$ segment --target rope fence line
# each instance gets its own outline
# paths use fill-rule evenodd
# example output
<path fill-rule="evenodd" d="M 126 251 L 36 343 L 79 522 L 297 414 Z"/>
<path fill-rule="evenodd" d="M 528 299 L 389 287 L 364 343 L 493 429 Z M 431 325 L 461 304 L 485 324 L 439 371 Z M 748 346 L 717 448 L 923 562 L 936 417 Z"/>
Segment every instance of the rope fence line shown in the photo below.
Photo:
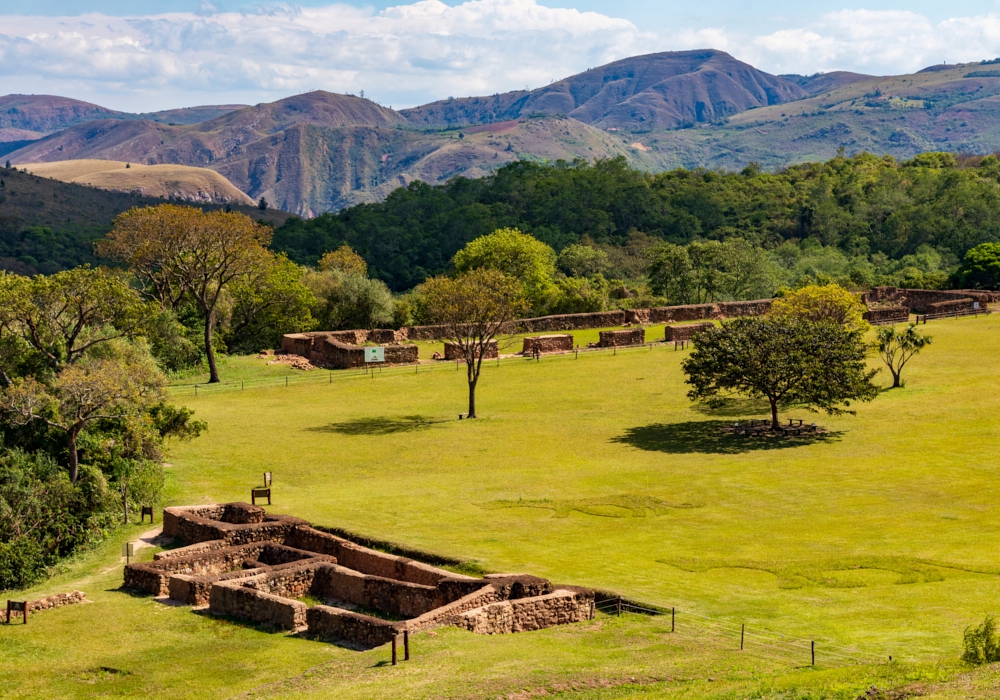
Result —
<path fill-rule="evenodd" d="M 678 625 L 695 626 L 721 636 L 738 641 L 740 650 L 758 651 L 761 647 L 785 660 L 792 657 L 804 663 L 808 660 L 809 664 L 815 666 L 818 658 L 832 661 L 839 666 L 865 663 L 879 663 L 881 659 L 872 654 L 860 652 L 821 640 L 811 639 L 782 634 L 765 629 L 686 611 L 681 611 L 676 608 L 655 608 L 637 604 L 620 597 L 609 597 L 595 603 L 595 609 L 603 613 L 620 616 L 622 612 L 658 616 L 671 616 L 671 632 L 675 632 Z"/>
<path fill-rule="evenodd" d="M 226 381 L 215 384 L 201 383 L 175 384 L 168 389 L 175 396 L 192 395 L 196 396 L 209 392 L 213 393 L 260 388 L 283 387 L 299 384 L 335 383 L 345 381 L 382 378 L 390 378 L 412 374 L 422 374 L 426 372 L 461 371 L 465 365 L 464 360 L 422 362 L 414 365 L 371 366 L 358 369 L 316 370 L 304 372 L 300 375 L 290 375 L 246 380 Z M 672 347 L 673 341 L 658 341 L 641 345 L 600 348 L 579 348 L 569 352 L 545 354 L 546 361 L 561 360 L 575 360 L 610 352 L 614 356 L 620 352 L 624 353 L 647 352 Z M 518 362 L 540 362 L 541 357 L 515 355 L 482 361 L 484 370 Z"/>

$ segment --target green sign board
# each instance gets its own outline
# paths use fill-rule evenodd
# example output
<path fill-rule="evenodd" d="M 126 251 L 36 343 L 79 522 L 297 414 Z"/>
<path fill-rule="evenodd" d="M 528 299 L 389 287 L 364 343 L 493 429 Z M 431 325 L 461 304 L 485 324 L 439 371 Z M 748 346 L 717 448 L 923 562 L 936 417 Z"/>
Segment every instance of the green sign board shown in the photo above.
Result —
<path fill-rule="evenodd" d="M 385 347 L 365 347 L 365 363 L 382 363 L 385 361 L 384 357 Z"/>

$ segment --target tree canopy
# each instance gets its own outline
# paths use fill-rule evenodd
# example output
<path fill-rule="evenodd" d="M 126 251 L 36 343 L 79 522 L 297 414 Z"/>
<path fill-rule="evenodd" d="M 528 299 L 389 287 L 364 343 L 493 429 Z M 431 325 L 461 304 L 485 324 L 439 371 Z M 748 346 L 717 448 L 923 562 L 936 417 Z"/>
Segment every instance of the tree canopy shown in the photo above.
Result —
<path fill-rule="evenodd" d="M 773 431 L 779 428 L 778 413 L 780 408 L 799 405 L 808 410 L 823 410 L 830 414 L 849 412 L 850 401 L 871 401 L 877 396 L 878 388 L 871 382 L 878 370 L 869 370 L 866 365 L 867 348 L 860 331 L 830 321 L 814 322 L 791 317 L 750 317 L 721 322 L 721 326 L 705 330 L 693 338 L 693 351 L 682 363 L 690 389 L 688 396 L 693 400 L 717 400 L 734 394 L 756 399 L 766 399 L 770 406 Z"/>

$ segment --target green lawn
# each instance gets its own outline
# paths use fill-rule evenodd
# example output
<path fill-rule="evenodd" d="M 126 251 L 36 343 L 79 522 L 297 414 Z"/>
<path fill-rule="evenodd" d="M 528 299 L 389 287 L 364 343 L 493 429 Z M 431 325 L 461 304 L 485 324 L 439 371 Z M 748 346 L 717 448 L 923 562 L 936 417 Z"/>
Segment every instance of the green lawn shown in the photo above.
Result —
<path fill-rule="evenodd" d="M 742 405 L 712 414 L 686 400 L 679 352 L 665 347 L 504 362 L 484 367 L 476 421 L 455 420 L 465 408 L 464 371 L 338 375 L 331 381 L 177 395 L 211 427 L 198 441 L 172 445 L 167 500 L 173 504 L 245 499 L 264 471 L 274 472 L 274 510 L 473 562 L 488 571 L 531 572 L 560 582 L 600 587 L 678 611 L 678 634 L 669 635 L 669 619 L 633 615 L 538 633 L 484 639 L 449 629 L 417 637 L 418 657 L 406 668 L 383 669 L 384 649 L 362 654 L 215 620 L 115 590 L 121 579 L 116 543 L 82 557 L 44 590 L 85 589 L 97 603 L 39 614 L 28 627 L 0 629 L 0 675 L 12 697 L 125 695 L 170 688 L 170 697 L 229 697 L 257 687 L 256 697 L 489 697 L 541 688 L 575 697 L 854 697 L 869 684 L 923 683 L 940 697 L 989 696 L 999 682 L 991 671 L 957 677 L 962 629 L 995 609 L 1000 589 L 995 452 L 1000 398 L 996 391 L 1000 318 L 943 320 L 926 326 L 936 341 L 907 368 L 907 388 L 886 392 L 855 415 L 832 418 L 790 411 L 830 429 L 827 438 L 793 444 L 722 436 L 719 422 L 764 415 L 759 406 Z M 764 648 L 764 630 L 818 642 L 819 668 L 809 669 L 807 656 Z M 223 376 L 256 377 L 265 361 L 243 358 L 224 361 Z M 740 655 L 737 638 L 694 615 L 747 625 L 749 648 Z M 894 664 L 843 667 L 827 650 Z M 101 666 L 128 670 L 130 675 L 98 671 Z M 22 679 L 18 663 L 27 663 L 33 673 Z"/>

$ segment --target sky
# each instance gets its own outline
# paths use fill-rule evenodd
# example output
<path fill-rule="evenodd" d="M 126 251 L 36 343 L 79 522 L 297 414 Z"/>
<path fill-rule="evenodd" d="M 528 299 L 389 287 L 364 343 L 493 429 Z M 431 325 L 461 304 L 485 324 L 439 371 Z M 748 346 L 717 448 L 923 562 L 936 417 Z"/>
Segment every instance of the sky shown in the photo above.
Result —
<path fill-rule="evenodd" d="M 361 95 L 398 109 L 452 96 L 480 95 L 541 86 L 595 66 L 634 55 L 662 51 L 716 48 L 769 73 L 811 73 L 844 70 L 881 75 L 908 73 L 933 64 L 977 61 L 1000 56 L 1000 0 L 923 0 L 844 3 L 836 0 L 683 0 L 373 0 L 301 0 L 296 3 L 236 0 L 0 0 L 0 93 L 58 94 L 122 110 L 139 112 L 205 104 L 258 103 L 316 89 Z"/>

